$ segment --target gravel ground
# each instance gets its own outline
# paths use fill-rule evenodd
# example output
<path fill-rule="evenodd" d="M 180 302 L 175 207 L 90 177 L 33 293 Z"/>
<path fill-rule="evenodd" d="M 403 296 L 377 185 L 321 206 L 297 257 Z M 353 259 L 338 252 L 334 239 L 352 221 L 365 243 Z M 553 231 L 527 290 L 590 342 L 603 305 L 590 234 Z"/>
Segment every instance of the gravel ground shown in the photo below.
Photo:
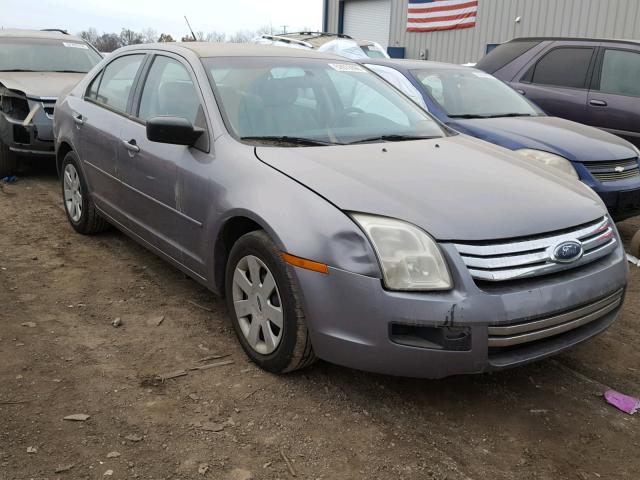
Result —
<path fill-rule="evenodd" d="M 91 238 L 75 235 L 64 217 L 55 173 L 41 170 L 0 191 L 0 442 L 0 479 L 291 479 L 437 479 L 640 479 L 640 415 L 629 416 L 606 405 L 601 396 L 607 387 L 640 396 L 640 336 L 638 326 L 640 269 L 632 268 L 627 299 L 619 321 L 605 333 L 556 358 L 506 372 L 429 381 L 373 375 L 320 362 L 303 372 L 277 377 L 258 370 L 244 357 L 227 319 L 224 302 L 115 230 Z M 618 225 L 627 242 L 640 225 L 640 221 L 631 220 Z M 182 370 L 188 374 L 160 381 L 157 377 Z M 90 416 L 84 421 L 63 420 L 74 413 Z M 187 369 L 213 363 L 218 365 L 200 371 Z M 120 327 L 111 325 L 119 317 Z"/>

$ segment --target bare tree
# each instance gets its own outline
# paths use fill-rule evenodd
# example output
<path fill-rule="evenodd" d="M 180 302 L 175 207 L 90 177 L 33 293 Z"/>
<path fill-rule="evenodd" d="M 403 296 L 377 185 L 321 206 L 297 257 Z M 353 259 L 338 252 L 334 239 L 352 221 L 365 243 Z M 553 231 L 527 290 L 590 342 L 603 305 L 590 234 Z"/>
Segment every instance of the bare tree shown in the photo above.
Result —
<path fill-rule="evenodd" d="M 221 43 L 225 42 L 227 37 L 225 33 L 223 32 L 212 31 L 206 34 L 205 41 L 210 42 Z"/>
<path fill-rule="evenodd" d="M 141 36 L 142 36 L 143 43 L 154 43 L 158 41 L 158 35 L 156 30 L 152 28 L 147 28 L 142 30 Z"/>
<path fill-rule="evenodd" d="M 121 43 L 125 46 L 128 45 L 140 44 L 143 43 L 143 36 L 139 33 L 132 30 L 123 28 L 120 34 Z"/>
<path fill-rule="evenodd" d="M 273 33 L 273 29 L 272 25 L 263 25 L 255 31 L 255 35 L 258 36 L 265 34 L 268 34 L 272 35 Z"/>
<path fill-rule="evenodd" d="M 169 34 L 161 33 L 159 36 L 157 41 L 160 42 L 173 42 L 175 41 L 171 35 Z"/>
<path fill-rule="evenodd" d="M 122 41 L 119 35 L 112 33 L 105 33 L 98 37 L 94 46 L 101 52 L 111 52 L 123 46 Z"/>
<path fill-rule="evenodd" d="M 247 30 L 239 30 L 229 37 L 229 42 L 236 43 L 246 43 L 250 42 L 255 35 L 254 32 Z"/>
<path fill-rule="evenodd" d="M 96 43 L 99 37 L 99 33 L 98 32 L 95 28 L 91 27 L 89 29 L 82 31 L 78 34 L 82 39 L 91 44 L 95 46 Z"/>

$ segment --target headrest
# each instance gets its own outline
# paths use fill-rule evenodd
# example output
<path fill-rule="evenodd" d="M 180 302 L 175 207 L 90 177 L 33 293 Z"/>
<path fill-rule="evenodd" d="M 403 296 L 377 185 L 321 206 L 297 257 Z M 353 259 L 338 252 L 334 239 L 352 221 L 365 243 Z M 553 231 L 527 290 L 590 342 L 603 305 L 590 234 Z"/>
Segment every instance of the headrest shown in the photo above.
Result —
<path fill-rule="evenodd" d="M 298 94 L 297 89 L 299 87 L 288 79 L 269 79 L 261 85 L 259 95 L 262 99 L 265 107 L 280 107 L 292 104 L 297 98 Z"/>

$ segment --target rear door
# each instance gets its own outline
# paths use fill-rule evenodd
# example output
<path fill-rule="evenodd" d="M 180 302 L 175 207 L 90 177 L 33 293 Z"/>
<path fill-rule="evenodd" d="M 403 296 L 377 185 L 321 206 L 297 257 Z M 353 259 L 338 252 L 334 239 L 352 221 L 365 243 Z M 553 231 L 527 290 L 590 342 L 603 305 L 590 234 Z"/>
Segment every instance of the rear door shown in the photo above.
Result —
<path fill-rule="evenodd" d="M 185 199 L 189 192 L 185 192 L 184 172 L 203 162 L 209 147 L 208 132 L 204 133 L 194 147 L 153 142 L 148 140 L 146 134 L 146 120 L 159 116 L 173 116 L 185 118 L 195 125 L 207 129 L 202 99 L 191 67 L 179 56 L 164 52 L 154 56 L 146 68 L 133 105 L 131 118 L 126 121 L 120 133 L 122 179 L 124 185 L 123 200 L 127 207 L 127 226 L 148 243 L 181 264 L 192 265 L 198 261 L 189 261 L 190 257 L 197 256 L 193 252 L 194 237 L 201 233 L 203 218 L 197 218 L 185 209 Z"/>
<path fill-rule="evenodd" d="M 623 137 L 640 147 L 640 51 L 632 46 L 621 45 L 620 47 L 604 47 L 600 49 L 592 87 L 588 95 L 587 114 L 585 123 L 598 127 Z"/>
<path fill-rule="evenodd" d="M 79 152 L 94 201 L 100 207 L 112 215 L 117 215 L 119 210 L 118 201 L 121 193 L 120 176 L 118 161 L 118 153 L 120 149 L 120 132 L 126 122 L 127 108 L 132 98 L 132 89 L 144 59 L 145 54 L 131 54 L 116 58 L 105 67 L 91 82 L 85 94 L 85 101 L 77 105 L 73 113 L 77 128 L 81 130 Z"/>
<path fill-rule="evenodd" d="M 595 53 L 598 46 L 598 42 L 586 42 L 579 45 L 559 45 L 554 43 L 537 58 L 534 64 L 524 71 L 517 81 L 512 82 L 512 87 L 542 108 L 547 114 L 581 122 L 585 121 L 589 82 L 595 61 Z"/>

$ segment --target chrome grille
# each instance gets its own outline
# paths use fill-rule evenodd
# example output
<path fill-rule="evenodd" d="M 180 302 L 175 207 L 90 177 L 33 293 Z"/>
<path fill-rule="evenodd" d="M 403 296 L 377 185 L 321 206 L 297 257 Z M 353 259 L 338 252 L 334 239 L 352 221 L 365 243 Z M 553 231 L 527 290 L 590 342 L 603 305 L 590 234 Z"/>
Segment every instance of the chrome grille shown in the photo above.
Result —
<path fill-rule="evenodd" d="M 592 303 L 561 314 L 531 321 L 502 325 L 489 326 L 488 346 L 492 348 L 501 347 L 509 347 L 539 340 L 567 332 L 597 320 L 619 307 L 622 303 L 623 291 L 622 289 L 602 299 Z"/>
<path fill-rule="evenodd" d="M 610 253 L 614 250 L 617 243 L 613 225 L 607 216 L 590 223 L 551 235 L 497 243 L 456 243 L 455 246 L 473 278 L 480 280 L 495 282 L 525 278 L 548 274 L 572 268 L 589 263 Z M 569 263 L 560 263 L 554 260 L 553 251 L 560 244 L 567 241 L 576 241 L 582 245 L 583 255 L 578 259 Z"/>
<path fill-rule="evenodd" d="M 612 182 L 640 176 L 640 172 L 637 158 L 633 158 L 629 159 L 616 161 L 608 161 L 584 163 L 583 165 L 587 168 L 593 177 L 602 182 Z"/>

